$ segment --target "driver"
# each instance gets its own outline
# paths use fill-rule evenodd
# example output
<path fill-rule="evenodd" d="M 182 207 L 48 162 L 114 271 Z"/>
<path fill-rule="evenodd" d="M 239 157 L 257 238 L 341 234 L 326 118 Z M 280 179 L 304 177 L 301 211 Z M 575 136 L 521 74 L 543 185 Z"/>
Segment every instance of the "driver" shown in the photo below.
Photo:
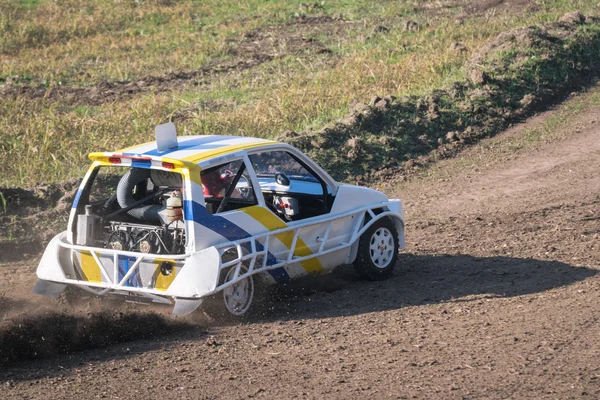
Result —
<path fill-rule="evenodd" d="M 225 170 L 222 172 L 218 170 L 211 171 L 202 175 L 201 179 L 203 188 L 204 196 L 207 197 L 220 198 L 224 197 L 227 189 L 234 178 L 234 174 L 229 170 Z"/>

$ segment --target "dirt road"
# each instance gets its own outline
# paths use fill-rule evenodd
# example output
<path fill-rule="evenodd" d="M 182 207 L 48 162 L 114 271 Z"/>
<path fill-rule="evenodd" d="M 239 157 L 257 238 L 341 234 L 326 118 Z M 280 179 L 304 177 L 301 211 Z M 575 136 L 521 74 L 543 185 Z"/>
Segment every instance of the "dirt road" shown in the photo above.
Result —
<path fill-rule="evenodd" d="M 383 188 L 392 196 L 404 199 L 407 212 L 407 251 L 401 256 L 396 275 L 386 282 L 363 282 L 347 267 L 324 279 L 306 283 L 303 291 L 280 299 L 269 317 L 238 326 L 210 326 L 200 320 L 198 327 L 162 339 L 133 342 L 103 349 L 0 368 L 3 399 L 50 398 L 55 399 L 104 398 L 148 399 L 261 398 L 600 398 L 600 247 L 597 240 L 600 234 L 600 161 L 600 110 L 590 106 L 565 126 L 539 140 L 531 140 L 532 132 L 547 126 L 557 111 L 550 111 L 464 152 L 458 158 L 440 162 L 422 176 L 407 183 L 389 183 Z M 50 309 L 58 305 L 27 297 L 37 259 L 15 263 L 8 281 L 0 286 L 5 306 L 23 312 L 43 304 Z"/>

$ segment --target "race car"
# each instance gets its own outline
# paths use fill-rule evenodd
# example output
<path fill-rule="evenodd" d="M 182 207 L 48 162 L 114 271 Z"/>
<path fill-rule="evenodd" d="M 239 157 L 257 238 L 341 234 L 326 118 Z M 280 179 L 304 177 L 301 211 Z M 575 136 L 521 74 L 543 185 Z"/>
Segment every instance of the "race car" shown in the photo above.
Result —
<path fill-rule="evenodd" d="M 168 123 L 156 127 L 156 141 L 113 152 L 90 153 L 92 162 L 74 198 L 67 229 L 53 238 L 48 245 L 37 269 L 38 280 L 33 292 L 57 298 L 69 284 L 98 295 L 115 294 L 129 298 L 173 305 L 173 315 L 190 314 L 205 302 L 215 305 L 230 317 L 243 317 L 252 309 L 253 299 L 259 287 L 284 282 L 303 276 L 327 273 L 339 265 L 353 263 L 358 273 L 366 279 L 379 280 L 389 277 L 396 264 L 399 250 L 404 248 L 404 215 L 401 200 L 389 200 L 383 193 L 368 188 L 339 183 L 301 151 L 287 144 L 257 138 L 225 136 L 177 136 L 174 124 Z"/>

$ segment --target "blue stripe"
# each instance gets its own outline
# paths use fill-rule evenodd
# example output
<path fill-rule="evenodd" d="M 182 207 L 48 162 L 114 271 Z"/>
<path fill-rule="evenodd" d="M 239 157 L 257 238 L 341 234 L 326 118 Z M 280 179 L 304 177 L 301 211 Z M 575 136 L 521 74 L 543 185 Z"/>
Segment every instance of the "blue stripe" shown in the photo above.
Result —
<path fill-rule="evenodd" d="M 273 278 L 274 278 L 276 282 L 286 282 L 290 280 L 290 277 L 284 267 L 279 267 L 268 271 Z"/>
<path fill-rule="evenodd" d="M 229 136 L 220 136 L 218 137 L 202 137 L 189 140 L 180 143 L 176 148 L 170 149 L 164 152 L 159 152 L 156 148 L 143 153 L 144 155 L 151 156 L 159 156 L 164 157 L 171 153 L 178 151 L 192 149 L 203 145 L 202 149 L 197 149 L 203 151 L 218 148 L 224 145 L 215 144 L 213 143 L 232 138 Z M 122 153 L 128 155 L 136 155 L 133 153 Z M 212 145 L 205 145 L 209 143 Z"/>
<path fill-rule="evenodd" d="M 143 168 L 150 168 L 152 163 L 151 160 L 136 159 L 132 159 L 131 165 L 132 167 Z"/>
<path fill-rule="evenodd" d="M 217 215 L 210 214 L 205 207 L 191 200 L 185 200 L 183 206 L 186 219 L 192 219 L 196 222 L 232 241 L 235 241 L 253 236 L 251 234 L 227 219 Z"/>
<path fill-rule="evenodd" d="M 213 231 L 231 241 L 235 241 L 251 237 L 252 235 L 234 223 L 220 216 L 208 213 L 205 207 L 191 200 L 185 200 L 183 205 L 184 211 L 184 215 L 187 220 L 191 220 Z M 291 280 L 285 268 L 280 267 L 268 271 L 273 278 L 278 282 Z M 277 263 L 276 257 L 268 251 L 267 256 L 267 265 L 273 265 Z M 257 241 L 255 243 L 257 251 L 264 251 L 264 246 Z M 243 247 L 249 252 L 251 252 L 251 246 L 249 242 Z"/>
<path fill-rule="evenodd" d="M 119 255 L 118 258 L 118 277 L 119 281 L 124 277 L 129 270 L 131 265 L 135 263 L 136 259 L 135 257 L 123 256 Z M 139 280 L 139 269 L 129 277 L 124 286 L 135 287 L 140 287 Z"/>
<path fill-rule="evenodd" d="M 82 194 L 82 190 L 83 189 L 79 188 L 76 193 L 73 203 L 72 208 L 76 208 L 80 199 L 80 198 Z"/>

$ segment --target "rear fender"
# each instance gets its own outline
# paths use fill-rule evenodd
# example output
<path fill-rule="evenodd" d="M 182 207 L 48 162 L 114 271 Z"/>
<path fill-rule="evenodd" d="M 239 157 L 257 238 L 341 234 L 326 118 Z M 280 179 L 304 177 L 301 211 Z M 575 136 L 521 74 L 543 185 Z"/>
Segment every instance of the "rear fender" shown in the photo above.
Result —
<path fill-rule="evenodd" d="M 40 262 L 36 272 L 39 279 L 58 282 L 63 282 L 67 277 L 58 260 L 68 256 L 69 251 L 58 245 L 61 237 L 65 236 L 66 231 L 55 236 L 50 242 L 46 248 Z"/>
<path fill-rule="evenodd" d="M 220 265 L 221 257 L 219 252 L 215 247 L 211 247 L 194 254 L 189 257 L 183 267 L 178 273 L 174 280 L 165 293 L 169 296 L 191 298 L 197 298 L 214 291 L 218 283 Z"/>

